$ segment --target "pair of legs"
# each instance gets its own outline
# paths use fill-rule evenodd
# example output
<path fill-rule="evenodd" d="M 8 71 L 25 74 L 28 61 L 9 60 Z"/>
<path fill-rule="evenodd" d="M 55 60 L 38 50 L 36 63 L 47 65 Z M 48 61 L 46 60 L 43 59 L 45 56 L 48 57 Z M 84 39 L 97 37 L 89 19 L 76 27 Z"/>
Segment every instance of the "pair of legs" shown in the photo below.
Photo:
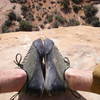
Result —
<path fill-rule="evenodd" d="M 19 91 L 23 86 L 25 83 L 27 79 L 27 75 L 25 71 L 21 69 L 13 69 L 11 70 L 0 70 L 0 93 L 9 92 Z M 75 90 L 90 91 L 91 86 L 93 81 L 93 74 L 92 74 L 93 72 L 88 70 L 86 71 L 87 70 L 82 70 L 71 68 L 69 68 L 69 69 L 65 71 L 65 78 L 68 82 L 70 87 L 71 88 Z"/>
<path fill-rule="evenodd" d="M 93 76 L 92 71 L 83 71 L 76 69 L 70 68 L 65 71 L 67 65 L 64 61 L 63 58 L 59 52 L 59 50 L 55 47 L 54 43 L 51 42 L 53 41 L 46 39 L 48 40 L 44 40 L 44 44 L 43 45 L 41 40 L 40 40 L 33 43 L 31 49 L 30 49 L 26 58 L 27 58 L 24 63 L 24 65 L 18 63 L 21 67 L 25 68 L 25 71 L 21 69 L 5 70 L 4 71 L 2 70 L 0 74 L 0 92 L 7 92 L 18 91 L 23 87 L 26 82 L 27 78 L 27 76 L 26 72 L 27 72 L 29 76 L 33 77 L 32 79 L 34 80 L 34 76 L 31 75 L 34 75 L 29 72 L 33 72 L 34 73 L 33 67 L 38 73 L 39 70 L 39 73 L 41 69 L 37 70 L 35 69 L 41 65 L 38 65 L 38 63 L 40 63 L 37 57 L 38 56 L 38 52 L 40 53 L 39 56 L 42 56 L 45 54 L 46 54 L 45 58 L 46 58 L 45 62 L 48 67 L 47 74 L 47 76 L 49 75 L 49 77 L 47 77 L 47 80 L 48 80 L 46 86 L 47 84 L 47 88 L 49 87 L 48 85 L 52 86 L 57 86 L 58 83 L 60 84 L 62 81 L 56 81 L 56 84 L 53 84 L 58 77 L 57 76 L 57 75 L 63 80 L 63 73 L 66 81 L 66 84 L 68 84 L 70 88 L 75 90 L 90 91 L 91 85 L 92 87 L 93 80 Z M 37 77 L 36 74 L 40 76 L 40 75 L 35 72 L 35 78 Z M 37 83 L 39 79 L 41 80 L 41 78 L 38 79 L 36 79 Z M 51 80 L 54 79 L 52 82 L 48 82 L 49 81 Z M 41 50 L 41 45 L 44 48 L 43 50 L 42 48 Z M 35 80 L 34 83 L 32 80 L 32 84 L 34 84 Z M 42 51 L 44 53 L 41 55 Z M 48 75 L 48 71 L 50 72 Z M 31 71 L 30 70 L 29 68 L 31 68 Z M 43 51 L 45 49 L 46 51 Z M 45 52 L 48 51 L 50 52 Z M 37 59 L 32 59 L 35 58 Z M 56 73 L 58 74 L 54 74 L 55 73 Z M 50 76 L 53 75 L 52 77 Z M 28 78 L 31 79 L 30 77 Z M 97 75 L 99 75 L 98 73 Z"/>

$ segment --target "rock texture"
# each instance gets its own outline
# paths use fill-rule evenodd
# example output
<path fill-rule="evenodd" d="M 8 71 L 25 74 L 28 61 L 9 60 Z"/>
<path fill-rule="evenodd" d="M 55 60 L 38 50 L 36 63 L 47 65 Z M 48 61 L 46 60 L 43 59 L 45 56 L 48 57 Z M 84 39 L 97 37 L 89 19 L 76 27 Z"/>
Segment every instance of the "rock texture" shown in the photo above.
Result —
<path fill-rule="evenodd" d="M 47 29 L 56 28 L 63 26 L 69 26 L 84 25 L 88 25 L 88 24 L 92 26 L 99 27 L 100 27 L 100 20 L 99 22 L 100 14 L 100 7 L 97 5 L 100 5 L 100 0 L 48 0 L 50 1 L 46 0 L 1 0 L 0 5 L 0 33 L 11 32 L 16 32 L 21 30 L 22 31 L 32 31 L 30 30 L 37 31 L 41 29 L 39 28 L 43 29 Z M 98 9 L 97 17 L 95 19 L 94 15 L 95 16 L 96 9 L 93 7 L 95 5 Z M 28 25 L 30 27 L 28 28 L 22 28 L 23 24 L 21 23 L 24 23 L 24 25 Z M 89 13 L 89 14 L 93 14 L 91 15 L 86 16 L 88 15 L 85 12 L 84 14 L 85 9 L 90 9 L 85 11 Z M 14 18 L 12 18 L 8 16 L 9 14 L 13 17 L 14 15 Z M 88 6 L 88 7 L 85 6 L 89 5 Z M 89 6 L 92 5 L 94 5 L 93 6 Z"/>
<path fill-rule="evenodd" d="M 12 3 L 10 3 L 10 0 L 1 0 L 0 3 L 0 33 L 2 33 L 2 26 L 4 23 L 8 18 L 8 16 L 7 15 L 12 11 L 16 12 L 17 15 L 20 15 L 21 13 L 20 7 L 22 7 L 18 4 Z M 14 10 L 13 7 L 16 7 Z"/>
<path fill-rule="evenodd" d="M 0 69 L 11 69 L 16 67 L 16 66 L 13 62 L 13 61 L 15 58 L 16 53 L 21 53 L 23 57 L 24 57 L 32 42 L 34 40 L 38 38 L 41 38 L 46 37 L 52 39 L 58 47 L 62 54 L 65 56 L 69 57 L 71 63 L 71 67 L 76 67 L 83 70 L 88 70 L 86 69 L 93 70 L 95 65 L 99 63 L 100 63 L 100 28 L 95 28 L 87 26 L 77 26 L 79 27 L 75 27 L 61 28 L 63 27 L 56 29 L 44 30 L 37 32 L 23 32 L 4 34 L 0 35 Z M 85 98 L 80 100 L 100 100 L 100 95 L 92 94 L 93 93 L 80 92 L 80 94 Z M 10 96 L 12 96 L 13 93 L 9 93 L 7 94 L 0 94 L 0 100 L 9 100 Z M 71 98 L 71 96 L 67 96 L 69 97 L 64 97 L 67 98 L 63 100 L 65 100 Z M 72 99 L 69 100 L 77 100 L 72 98 Z M 53 99 L 47 98 L 51 100 Z M 64 99 L 59 99 L 62 100 Z"/>

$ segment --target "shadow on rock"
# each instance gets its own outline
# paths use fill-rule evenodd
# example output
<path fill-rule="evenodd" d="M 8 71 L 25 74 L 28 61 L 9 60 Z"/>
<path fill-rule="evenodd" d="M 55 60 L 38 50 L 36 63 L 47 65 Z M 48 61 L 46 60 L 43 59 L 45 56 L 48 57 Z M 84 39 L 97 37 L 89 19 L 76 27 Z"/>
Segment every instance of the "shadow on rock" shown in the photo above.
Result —
<path fill-rule="evenodd" d="M 88 100 L 86 99 L 81 95 L 77 92 L 73 92 L 67 91 L 67 92 L 59 95 L 51 96 L 45 96 L 35 97 L 31 95 L 32 96 L 26 95 L 22 95 L 24 96 L 20 95 L 18 100 Z"/>

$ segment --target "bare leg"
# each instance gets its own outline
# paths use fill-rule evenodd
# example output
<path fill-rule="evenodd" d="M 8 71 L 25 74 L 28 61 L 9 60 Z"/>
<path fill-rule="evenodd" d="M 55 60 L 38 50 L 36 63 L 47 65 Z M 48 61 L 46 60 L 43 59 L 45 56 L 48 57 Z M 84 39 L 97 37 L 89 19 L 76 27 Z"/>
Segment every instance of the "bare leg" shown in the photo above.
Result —
<path fill-rule="evenodd" d="M 21 69 L 13 69 L 11 70 L 0 70 L 0 93 L 9 92 L 18 91 L 22 88 L 25 83 L 27 79 L 27 76 L 25 71 Z"/>
<path fill-rule="evenodd" d="M 25 71 L 21 69 L 14 69 L 10 70 L 0 70 L 0 93 L 8 92 L 19 91 L 24 85 L 27 79 L 27 75 Z M 71 88 L 75 90 L 90 91 L 91 86 L 93 82 L 93 78 L 92 71 L 86 70 L 81 70 L 72 68 L 68 68 L 70 69 L 66 70 L 65 75 L 66 81 L 67 79 L 70 87 Z"/>
<path fill-rule="evenodd" d="M 93 73 L 92 75 L 93 72 L 89 70 L 81 70 L 73 68 L 69 68 L 69 69 L 65 71 L 65 75 L 66 81 L 67 79 L 70 87 L 71 88 L 74 90 L 88 91 L 90 91 L 92 85 L 93 79 Z"/>

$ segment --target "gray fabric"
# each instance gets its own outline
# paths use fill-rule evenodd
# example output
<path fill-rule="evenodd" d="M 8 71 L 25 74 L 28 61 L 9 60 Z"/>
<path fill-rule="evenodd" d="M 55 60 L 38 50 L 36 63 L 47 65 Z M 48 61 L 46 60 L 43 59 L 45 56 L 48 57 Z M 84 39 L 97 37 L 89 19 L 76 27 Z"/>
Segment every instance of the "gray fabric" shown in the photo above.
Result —
<path fill-rule="evenodd" d="M 64 60 L 63 56 L 62 56 L 56 46 L 55 46 L 53 41 L 49 39 L 46 39 L 44 42 L 44 46 L 46 54 L 45 52 L 45 58 L 46 74 L 45 84 L 45 88 L 49 93 L 50 95 L 54 95 L 54 94 L 63 92 L 67 89 L 65 88 L 68 88 L 67 82 L 65 82 L 64 78 L 64 74 L 65 70 L 69 68 L 69 63 L 65 63 Z"/>
<path fill-rule="evenodd" d="M 65 63 L 64 60 L 63 56 L 60 53 L 58 49 L 55 45 L 53 41 L 49 39 L 45 39 L 43 42 L 41 39 L 38 39 L 33 42 L 29 50 L 22 63 L 23 64 L 18 64 L 27 74 L 27 81 L 21 90 L 20 92 L 19 90 L 19 94 L 22 98 L 24 94 L 40 96 L 43 95 L 55 95 L 57 93 L 65 92 L 66 89 L 69 88 L 67 82 L 65 82 L 64 78 L 64 74 L 65 70 L 69 68 L 69 62 Z M 43 62 L 43 57 L 44 59 L 44 65 Z M 44 41 L 44 45 L 43 43 Z"/>
<path fill-rule="evenodd" d="M 41 66 L 41 61 L 40 63 L 41 60 L 38 52 L 35 46 L 34 45 L 37 41 L 37 40 L 33 42 L 32 45 L 29 50 L 22 63 L 23 67 L 23 70 L 25 70 L 28 76 L 27 82 L 26 82 L 24 87 L 22 88 L 21 92 L 23 92 L 24 94 L 24 92 L 32 94 L 38 94 L 38 95 L 42 93 L 44 88 L 44 80 L 42 71 Z M 41 42 L 40 40 L 38 43 Z"/>

